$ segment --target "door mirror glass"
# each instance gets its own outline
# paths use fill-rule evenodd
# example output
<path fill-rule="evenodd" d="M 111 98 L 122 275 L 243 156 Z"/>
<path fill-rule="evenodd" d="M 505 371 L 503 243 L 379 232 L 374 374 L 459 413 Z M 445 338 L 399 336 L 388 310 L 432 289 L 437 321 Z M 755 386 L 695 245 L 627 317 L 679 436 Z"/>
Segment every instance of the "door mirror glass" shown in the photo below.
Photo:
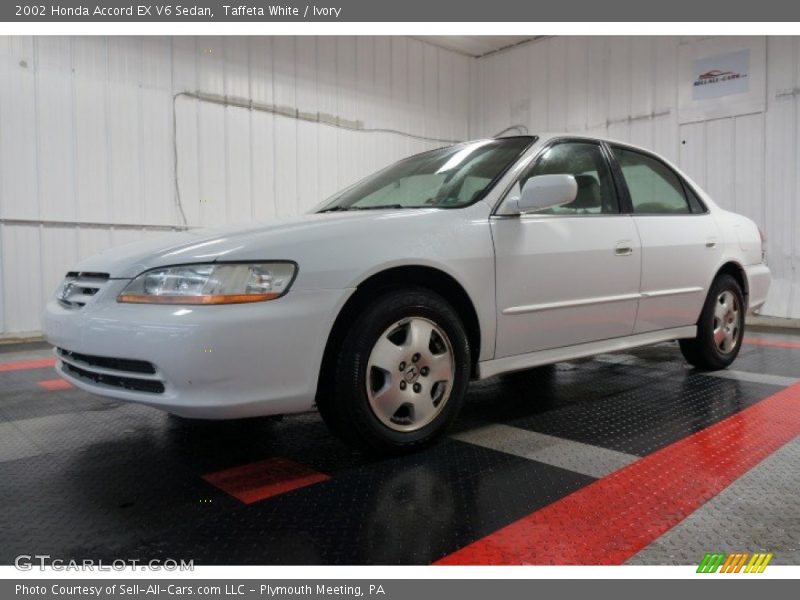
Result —
<path fill-rule="evenodd" d="M 518 201 L 519 212 L 523 214 L 542 210 L 572 203 L 577 197 L 578 187 L 575 177 L 568 174 L 549 174 L 530 177 L 525 183 Z"/>

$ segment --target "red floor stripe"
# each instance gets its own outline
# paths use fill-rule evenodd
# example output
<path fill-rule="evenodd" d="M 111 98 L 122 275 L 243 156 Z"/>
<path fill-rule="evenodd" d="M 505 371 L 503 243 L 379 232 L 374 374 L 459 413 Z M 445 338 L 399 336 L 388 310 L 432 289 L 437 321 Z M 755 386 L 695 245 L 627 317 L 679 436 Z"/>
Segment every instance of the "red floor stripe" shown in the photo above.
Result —
<path fill-rule="evenodd" d="M 437 564 L 451 565 L 566 564 L 591 565 L 620 564 L 673 527 L 761 461 L 800 433 L 800 384 L 796 384 L 722 421 L 639 460 L 518 521 L 443 558 Z"/>
<path fill-rule="evenodd" d="M 50 380 L 38 381 L 38 386 L 48 391 L 57 391 L 64 390 L 73 389 L 73 386 L 68 382 L 62 379 L 54 379 Z"/>
<path fill-rule="evenodd" d="M 0 372 L 5 372 L 21 370 L 37 369 L 51 367 L 55 366 L 56 362 L 56 358 L 46 358 L 48 359 L 43 359 L 11 362 L 9 363 L 0 363 Z"/>
<path fill-rule="evenodd" d="M 322 481 L 328 480 L 329 476 L 312 470 L 304 466 L 282 458 L 271 458 L 259 462 L 232 468 L 205 475 L 203 479 L 247 504 L 262 500 Z"/>
<path fill-rule="evenodd" d="M 744 337 L 743 343 L 747 345 L 754 345 L 787 348 L 800 349 L 800 342 L 782 341 L 759 338 Z"/>

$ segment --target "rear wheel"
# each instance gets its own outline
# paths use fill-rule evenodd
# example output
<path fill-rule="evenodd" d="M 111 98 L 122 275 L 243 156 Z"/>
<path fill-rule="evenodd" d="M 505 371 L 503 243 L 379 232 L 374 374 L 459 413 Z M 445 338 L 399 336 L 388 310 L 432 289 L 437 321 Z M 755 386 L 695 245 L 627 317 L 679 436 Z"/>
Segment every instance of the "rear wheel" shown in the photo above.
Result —
<path fill-rule="evenodd" d="M 716 278 L 710 290 L 697 325 L 697 336 L 693 339 L 679 340 L 681 351 L 688 362 L 699 369 L 708 370 L 717 370 L 727 368 L 736 358 L 740 350 L 745 327 L 745 305 L 743 292 L 736 279 L 725 273 Z"/>
<path fill-rule="evenodd" d="M 470 369 L 470 350 L 464 328 L 455 310 L 440 296 L 428 290 L 420 289 L 389 291 L 367 308 L 345 336 L 337 361 L 333 394 L 327 395 L 320 414 L 334 433 L 351 443 L 379 452 L 397 453 L 415 450 L 428 445 L 444 432 L 460 410 L 468 382 Z"/>

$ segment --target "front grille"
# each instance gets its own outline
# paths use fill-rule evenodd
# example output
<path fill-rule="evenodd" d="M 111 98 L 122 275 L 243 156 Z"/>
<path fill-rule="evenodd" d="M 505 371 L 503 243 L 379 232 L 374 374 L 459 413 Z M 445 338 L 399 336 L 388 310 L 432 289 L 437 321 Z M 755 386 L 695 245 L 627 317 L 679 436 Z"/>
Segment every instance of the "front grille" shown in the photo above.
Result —
<path fill-rule="evenodd" d="M 87 272 L 77 272 L 73 271 L 67 273 L 66 277 L 57 296 L 59 301 L 63 306 L 71 308 L 82 308 L 99 292 L 102 286 L 106 284 L 110 277 L 109 273 Z"/>
<path fill-rule="evenodd" d="M 102 368 L 135 373 L 150 374 L 156 374 L 156 367 L 151 363 L 146 361 L 131 359 L 103 357 L 82 354 L 63 349 L 58 347 L 58 352 L 59 356 L 86 364 L 87 365 Z"/>
<path fill-rule="evenodd" d="M 149 380 L 98 373 L 87 370 L 65 362 L 63 365 L 64 370 L 69 373 L 78 378 L 87 379 L 96 383 L 130 390 L 151 393 L 160 394 L 164 392 L 164 386 L 162 382 L 153 380 Z"/>
<path fill-rule="evenodd" d="M 106 273 L 96 272 L 83 272 L 71 271 L 66 274 L 66 278 L 84 278 L 91 279 L 106 280 L 110 278 L 110 274 Z"/>

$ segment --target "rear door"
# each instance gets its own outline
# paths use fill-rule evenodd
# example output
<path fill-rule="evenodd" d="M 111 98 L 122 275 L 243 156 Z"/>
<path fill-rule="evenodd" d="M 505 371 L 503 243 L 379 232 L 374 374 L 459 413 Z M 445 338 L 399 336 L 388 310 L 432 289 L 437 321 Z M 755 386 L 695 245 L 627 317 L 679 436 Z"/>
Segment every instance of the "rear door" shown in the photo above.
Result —
<path fill-rule="evenodd" d="M 651 154 L 621 146 L 612 145 L 611 150 L 626 186 L 633 218 L 642 246 L 641 296 L 634 332 L 639 333 L 695 324 L 697 320 L 720 258 L 721 246 L 716 223 L 686 182 L 668 165 Z"/>

